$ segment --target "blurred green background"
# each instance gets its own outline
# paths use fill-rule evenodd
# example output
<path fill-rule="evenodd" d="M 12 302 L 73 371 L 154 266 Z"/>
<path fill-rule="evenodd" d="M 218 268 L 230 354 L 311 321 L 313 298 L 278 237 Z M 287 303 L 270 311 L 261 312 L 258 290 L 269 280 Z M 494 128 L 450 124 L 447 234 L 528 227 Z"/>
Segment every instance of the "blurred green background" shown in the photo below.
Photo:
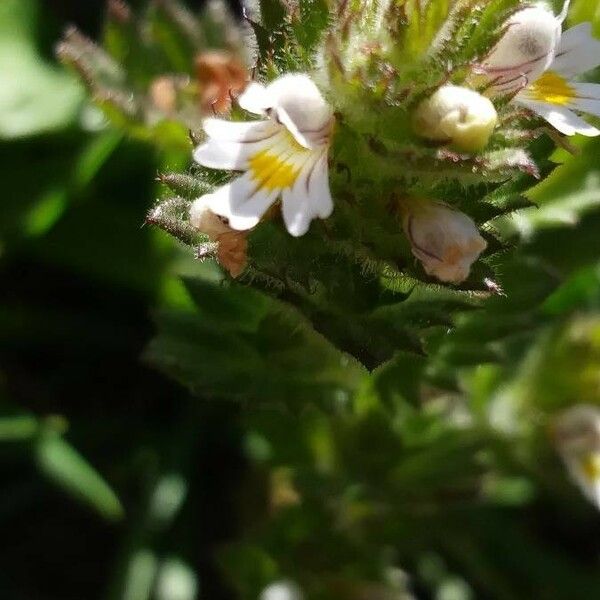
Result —
<path fill-rule="evenodd" d="M 143 226 L 144 216 L 158 195 L 157 173 L 187 169 L 190 148 L 176 144 L 151 145 L 108 126 L 74 76 L 56 63 L 53 49 L 67 23 L 75 21 L 92 37 L 100 33 L 105 3 L 0 0 L 0 150 L 2 178 L 0 337 L 0 600 L 206 600 L 253 599 L 271 580 L 291 575 L 317 590 L 328 577 L 334 591 L 317 597 L 359 600 L 398 599 L 362 585 L 385 574 L 403 588 L 400 566 L 411 573 L 411 588 L 417 598 L 442 600 L 499 599 L 590 600 L 600 596 L 600 518 L 571 483 L 545 438 L 545 422 L 536 418 L 579 402 L 600 404 L 600 142 L 576 140 L 580 155 L 557 152 L 554 159 L 566 163 L 530 195 L 540 205 L 500 224 L 522 244 L 499 265 L 508 298 L 492 298 L 477 312 L 454 293 L 412 294 L 408 303 L 391 303 L 365 317 L 365 326 L 385 331 L 396 316 L 427 331 L 428 360 L 391 346 L 393 357 L 370 375 L 314 333 L 298 315 L 258 292 L 224 284 L 215 264 L 198 262 L 164 234 Z M 573 5 L 571 21 L 600 20 L 599 3 L 580 0 Z M 154 362 L 203 396 L 201 401 L 150 365 Z M 284 397 L 286 409 L 249 403 L 261 396 L 266 404 Z M 256 365 L 264 369 L 252 388 L 245 388 Z M 467 407 L 476 426 L 464 425 L 462 408 Z M 161 336 L 147 349 L 159 318 Z M 345 412 L 351 393 L 359 409 Z M 275 317 L 273 327 L 261 327 L 264 316 Z"/>
<path fill-rule="evenodd" d="M 161 152 L 104 127 L 101 116 L 87 105 L 82 86 L 54 60 L 54 47 L 67 23 L 76 23 L 92 36 L 99 32 L 104 16 L 104 2 L 39 2 L 35 0 L 3 0 L 0 4 L 0 150 L 3 185 L 0 233 L 1 302 L 0 307 L 0 529 L 3 533 L 0 548 L 0 598 L 10 600 L 120 598 L 139 599 L 154 560 L 183 585 L 202 585 L 204 597 L 228 598 L 213 567 L 213 546 L 236 532 L 235 512 L 230 507 L 242 467 L 234 406 L 192 404 L 186 392 L 144 364 L 139 356 L 153 334 L 152 311 L 161 307 L 186 305 L 189 301 L 175 273 L 198 267 L 164 235 L 143 227 L 144 216 L 157 194 L 155 179 L 159 168 L 179 166 L 188 157 Z M 196 597 L 165 595 L 164 599 Z M 157 554 L 145 551 L 150 544 Z"/>

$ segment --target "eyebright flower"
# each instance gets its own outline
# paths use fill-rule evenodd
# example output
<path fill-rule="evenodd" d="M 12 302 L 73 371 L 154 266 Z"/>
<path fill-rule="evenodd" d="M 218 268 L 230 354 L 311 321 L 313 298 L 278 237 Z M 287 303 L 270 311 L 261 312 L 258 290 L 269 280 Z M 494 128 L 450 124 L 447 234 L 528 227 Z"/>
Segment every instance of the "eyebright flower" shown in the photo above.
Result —
<path fill-rule="evenodd" d="M 411 244 L 413 255 L 421 262 L 426 273 L 445 283 L 460 284 L 468 278 L 471 266 L 487 247 L 486 241 L 481 237 L 475 224 L 468 216 L 442 203 L 423 199 L 403 199 L 400 204 L 403 220 L 403 228 Z"/>
<path fill-rule="evenodd" d="M 230 274 L 234 278 L 239 277 L 247 265 L 247 242 L 246 235 L 242 232 L 236 231 L 229 227 L 225 220 L 214 213 L 208 208 L 204 199 L 200 198 L 193 203 L 190 209 L 190 223 L 199 231 L 204 234 L 212 241 L 217 243 L 217 260 Z"/>
<path fill-rule="evenodd" d="M 528 108 L 541 116 L 560 132 L 566 135 L 573 135 L 577 133 L 587 136 L 600 136 L 600 130 L 588 124 L 573 111 L 580 111 L 600 117 L 600 85 L 591 83 L 577 83 L 573 78 L 600 65 L 600 42 L 593 37 L 590 23 L 583 23 L 566 31 L 562 36 L 561 42 L 555 58 L 548 70 L 524 89 L 515 97 L 514 101 Z"/>
<path fill-rule="evenodd" d="M 550 9 L 543 4 L 523 9 L 515 13 L 505 24 L 506 32 L 479 66 L 481 71 L 487 75 L 493 83 L 492 92 L 496 94 L 510 94 L 516 92 L 539 77 L 550 65 L 554 57 L 560 39 L 562 22 L 566 15 L 568 2 L 560 17 L 556 17 Z"/>
<path fill-rule="evenodd" d="M 554 423 L 553 434 L 557 449 L 561 456 L 572 478 L 581 490 L 587 499 L 600 508 L 600 407 L 589 405 L 577 405 L 561 413 Z"/>
<path fill-rule="evenodd" d="M 497 113 L 491 101 L 472 90 L 454 85 L 444 85 L 417 107 L 414 116 L 414 127 L 417 134 L 432 140 L 449 142 L 457 149 L 466 152 L 473 152 L 481 150 L 486 146 L 498 120 Z"/>
<path fill-rule="evenodd" d="M 300 236 L 306 233 L 313 218 L 328 218 L 333 210 L 328 178 L 328 152 L 334 120 L 332 111 L 311 79 L 303 74 L 290 74 L 279 78 L 266 87 L 253 82 L 239 98 L 240 106 L 250 112 L 268 117 L 264 120 L 249 122 L 230 122 L 211 118 L 204 121 L 204 128 L 209 140 L 194 151 L 195 161 L 210 168 L 244 171 L 242 175 L 204 198 L 207 206 L 215 213 L 228 219 L 230 227 L 237 230 L 246 230 L 256 226 L 269 207 L 280 197 L 284 222 L 290 235 Z"/>

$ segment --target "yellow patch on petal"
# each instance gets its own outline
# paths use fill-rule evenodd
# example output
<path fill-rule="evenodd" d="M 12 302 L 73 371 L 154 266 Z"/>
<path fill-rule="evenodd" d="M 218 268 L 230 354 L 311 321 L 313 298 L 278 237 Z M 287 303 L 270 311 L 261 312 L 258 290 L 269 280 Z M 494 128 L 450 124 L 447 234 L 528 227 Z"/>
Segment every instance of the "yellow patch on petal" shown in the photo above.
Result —
<path fill-rule="evenodd" d="M 258 182 L 260 189 L 265 189 L 269 191 L 288 188 L 294 184 L 301 170 L 293 164 L 266 150 L 258 153 L 249 160 L 249 170 L 251 171 L 253 180 Z"/>
<path fill-rule="evenodd" d="M 600 453 L 592 453 L 582 459 L 581 466 L 586 477 L 590 482 L 594 482 L 600 479 Z"/>
<path fill-rule="evenodd" d="M 552 71 L 547 71 L 532 84 L 527 89 L 528 95 L 534 100 L 556 105 L 564 106 L 569 104 L 577 95 L 576 89 L 563 77 Z"/>

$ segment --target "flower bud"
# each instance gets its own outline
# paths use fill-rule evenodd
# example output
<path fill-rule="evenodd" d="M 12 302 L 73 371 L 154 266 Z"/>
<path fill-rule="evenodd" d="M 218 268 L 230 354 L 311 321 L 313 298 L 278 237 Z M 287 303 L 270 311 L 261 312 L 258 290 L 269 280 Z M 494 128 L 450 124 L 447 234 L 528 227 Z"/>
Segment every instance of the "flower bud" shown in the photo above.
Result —
<path fill-rule="evenodd" d="M 411 244 L 413 255 L 420 260 L 426 273 L 445 283 L 460 284 L 468 278 L 471 266 L 488 245 L 479 233 L 475 223 L 466 215 L 442 203 L 421 199 L 404 199 L 401 204 L 404 230 Z"/>
<path fill-rule="evenodd" d="M 556 447 L 568 470 L 570 475 L 587 499 L 600 508 L 600 407 L 582 404 L 573 407 L 560 414 L 555 421 L 552 431 Z"/>
<path fill-rule="evenodd" d="M 497 93 L 509 93 L 517 91 L 538 78 L 550 65 L 554 58 L 561 35 L 561 19 L 556 17 L 544 4 L 517 11 L 505 24 L 506 32 L 482 63 L 482 69 L 494 83 L 493 91 Z"/>
<path fill-rule="evenodd" d="M 452 85 L 445 85 L 437 90 L 432 96 L 422 102 L 417 108 L 414 115 L 414 129 L 417 134 L 427 139 L 451 143 L 457 149 L 466 152 L 477 152 L 486 146 L 497 123 L 498 117 L 494 106 L 490 100 L 469 89 Z"/>
<path fill-rule="evenodd" d="M 239 277 L 247 265 L 247 250 L 248 244 L 245 232 L 235 231 L 228 225 L 226 220 L 212 212 L 207 206 L 205 195 L 195 201 L 190 208 L 190 222 L 194 228 L 206 235 L 210 240 L 218 243 L 217 252 L 217 258 L 222 267 L 226 269 L 234 279 Z"/>

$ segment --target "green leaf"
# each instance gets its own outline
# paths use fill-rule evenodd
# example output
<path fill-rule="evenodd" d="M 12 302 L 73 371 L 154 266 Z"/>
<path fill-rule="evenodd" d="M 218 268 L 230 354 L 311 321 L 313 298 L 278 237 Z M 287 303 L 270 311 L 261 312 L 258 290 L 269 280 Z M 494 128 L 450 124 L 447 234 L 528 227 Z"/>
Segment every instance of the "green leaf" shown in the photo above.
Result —
<path fill-rule="evenodd" d="M 35 445 L 35 450 L 38 464 L 41 471 L 50 479 L 66 491 L 91 507 L 108 520 L 112 521 L 121 519 L 124 513 L 123 508 L 116 494 L 92 466 L 70 445 L 61 437 L 53 431 L 42 432 Z"/>
<path fill-rule="evenodd" d="M 267 402 L 283 401 L 292 406 L 325 401 L 330 403 L 345 399 L 359 386 L 365 374 L 364 368 L 354 359 L 338 350 L 312 328 L 311 324 L 292 307 L 258 292 L 233 284 L 228 287 L 211 284 L 193 283 L 189 286 L 198 306 L 197 314 L 186 314 L 173 312 L 162 314 L 158 320 L 160 334 L 151 344 L 145 357 L 199 394 L 222 398 L 239 399 Z"/>
<path fill-rule="evenodd" d="M 543 229 L 562 227 L 573 227 L 578 224 L 582 216 L 600 207 L 600 169 L 597 158 L 600 148 L 600 140 L 594 139 L 584 144 L 580 155 L 570 158 L 546 179 L 527 194 L 528 198 L 536 204 L 535 208 L 523 210 L 511 216 L 510 220 L 503 221 L 501 226 L 511 228 L 527 239 Z"/>

